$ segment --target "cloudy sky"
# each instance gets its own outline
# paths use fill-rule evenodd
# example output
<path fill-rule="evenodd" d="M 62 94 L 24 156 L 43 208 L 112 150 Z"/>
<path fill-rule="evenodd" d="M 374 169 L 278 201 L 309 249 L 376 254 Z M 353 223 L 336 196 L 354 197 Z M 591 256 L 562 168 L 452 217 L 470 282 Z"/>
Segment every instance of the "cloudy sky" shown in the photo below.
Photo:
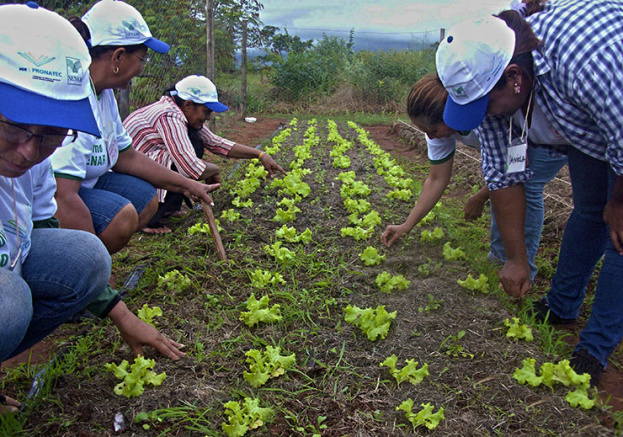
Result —
<path fill-rule="evenodd" d="M 318 37 L 324 32 L 330 35 L 336 35 L 347 39 L 351 28 L 355 29 L 355 43 L 359 38 L 410 39 L 425 37 L 438 39 L 440 27 L 446 28 L 463 19 L 495 13 L 508 7 L 510 0 L 336 0 L 332 1 L 320 0 L 263 0 L 264 9 L 259 16 L 265 25 L 271 25 L 287 29 L 289 33 L 307 39 Z"/>

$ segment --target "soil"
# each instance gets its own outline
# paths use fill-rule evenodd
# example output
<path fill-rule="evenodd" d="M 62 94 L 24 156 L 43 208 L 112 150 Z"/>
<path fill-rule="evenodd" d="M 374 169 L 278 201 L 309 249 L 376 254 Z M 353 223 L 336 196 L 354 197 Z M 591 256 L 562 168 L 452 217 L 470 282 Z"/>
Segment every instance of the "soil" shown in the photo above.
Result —
<path fill-rule="evenodd" d="M 65 325 L 41 347 L 55 351 L 75 333 L 90 329 L 95 340 L 86 343 L 89 352 L 71 371 L 55 380 L 53 388 L 29 415 L 28 426 L 39 435 L 114 436 L 187 436 L 222 435 L 223 403 L 246 396 L 260 397 L 262 406 L 272 406 L 276 415 L 265 425 L 246 434 L 260 436 L 392 436 L 429 435 L 457 436 L 614 435 L 612 412 L 623 410 L 623 356 L 617 350 L 600 383 L 600 397 L 613 408 L 584 411 L 572 407 L 563 399 L 568 390 L 520 386 L 511 376 L 526 356 L 540 364 L 565 358 L 545 354 L 535 343 L 511 342 L 504 337 L 503 321 L 516 314 L 504 295 L 469 292 L 456 283 L 474 271 L 468 261 L 445 261 L 439 245 L 420 241 L 419 230 L 404 237 L 388 250 L 378 239 L 386 223 L 400 223 L 407 215 L 413 202 L 386 201 L 387 185 L 377 173 L 353 130 L 339 122 L 340 134 L 356 144 L 348 153 L 357 178 L 373 188 L 369 201 L 384 220 L 370 240 L 358 241 L 340 236 L 340 229 L 349 225 L 336 174 L 325 143 L 313 147 L 313 157 L 304 164 L 313 171 L 304 180 L 312 188 L 292 225 L 300 232 L 309 227 L 314 237 L 310 245 L 282 244 L 299 254 L 291 266 L 280 265 L 264 251 L 282 224 L 272 220 L 282 196 L 262 185 L 251 197 L 254 207 L 237 209 L 243 218 L 233 223 L 222 222 L 221 236 L 230 261 L 219 263 L 211 237 L 187 234 L 188 228 L 203 219 L 200 212 L 190 211 L 186 218 L 168 220 L 174 234 L 163 236 L 135 235 L 127 249 L 114 256 L 114 270 L 120 284 L 137 265 L 148 265 L 139 285 L 129 290 L 128 303 L 135 311 L 144 303 L 164 309 L 157 326 L 168 335 L 187 344 L 188 357 L 171 363 L 150 351 L 147 357 L 157 359 L 156 371 L 168 373 L 164 383 L 131 400 L 112 394 L 117 380 L 102 368 L 104 363 L 133 359 L 130 350 L 120 341 L 115 328 L 107 324 Z M 427 161 L 420 136 L 400 126 L 364 126 L 372 140 L 391 153 L 415 180 L 424 180 Z M 281 346 L 284 354 L 296 353 L 297 368 L 255 390 L 241 377 L 247 369 L 244 352 L 252 348 L 261 349 L 267 345 Z M 547 219 L 544 229 L 543 265 L 553 264 L 570 204 L 568 178 L 563 173 L 546 194 Z M 362 308 L 382 306 L 399 313 L 385 339 L 371 342 L 358 329 L 344 322 L 343 309 L 348 303 Z M 477 153 L 463 147 L 455 159 L 456 174 L 444 202 L 459 204 L 480 184 Z M 261 117 L 253 124 L 226 121 L 218 127 L 225 137 L 250 146 L 258 145 L 291 120 Z M 270 295 L 270 305 L 280 304 L 283 322 L 249 328 L 237 319 L 252 292 L 257 296 Z M 395 407 L 408 398 L 413 398 L 415 413 L 426 403 L 445 409 L 445 419 L 435 431 L 412 427 Z M 429 375 L 420 385 L 398 384 L 379 363 L 394 353 L 400 369 L 408 358 L 429 366 Z M 215 194 L 215 216 L 232 207 L 231 185 L 239 178 L 235 160 L 212 159 L 223 166 L 222 174 L 234 173 L 230 182 Z M 282 274 L 287 285 L 261 290 L 250 287 L 249 274 L 258 268 Z M 381 293 L 374 281 L 381 270 L 403 275 L 411 282 L 407 290 Z M 158 277 L 176 268 L 193 280 L 187 291 L 168 291 L 157 285 Z M 487 212 L 474 225 L 457 216 L 453 227 L 446 229 L 448 241 L 457 233 L 478 237 L 488 225 Z M 293 161 L 292 146 L 302 144 L 308 121 L 300 121 L 276 159 L 284 168 Z M 387 256 L 382 266 L 365 267 L 357 256 L 369 245 Z M 132 422 L 137 413 L 169 408 L 168 415 L 153 420 L 147 428 Z M 5 393 L 22 400 L 30 385 L 29 377 L 16 378 Z M 474 241 L 473 260 L 485 262 L 487 241 Z M 562 332 L 572 345 L 586 318 L 585 313 L 579 323 Z M 124 415 L 127 428 L 117 435 L 112 429 L 114 414 Z M 540 274 L 533 293 L 545 293 L 549 278 Z M 425 310 L 430 296 L 441 303 L 437 310 Z M 318 136 L 326 139 L 326 122 L 318 121 Z M 425 275 L 418 267 L 442 265 Z M 452 341 L 460 330 L 466 334 L 458 343 Z M 453 344 L 462 346 L 464 354 L 447 347 Z"/>

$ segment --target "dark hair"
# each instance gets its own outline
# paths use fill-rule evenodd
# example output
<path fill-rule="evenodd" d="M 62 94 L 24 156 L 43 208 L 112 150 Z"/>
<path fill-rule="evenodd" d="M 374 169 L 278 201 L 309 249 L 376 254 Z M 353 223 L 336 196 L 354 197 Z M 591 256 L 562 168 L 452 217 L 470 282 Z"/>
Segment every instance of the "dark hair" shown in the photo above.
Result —
<path fill-rule="evenodd" d="M 515 33 L 515 48 L 513 56 L 508 64 L 517 64 L 530 83 L 534 78 L 532 51 L 536 49 L 541 43 L 532 30 L 529 23 L 516 10 L 504 10 L 496 16 L 503 20 Z M 500 88 L 506 86 L 506 78 L 504 74 L 496 84 L 494 88 Z M 531 9 L 534 13 L 542 10 L 542 6 L 540 2 L 529 2 L 532 3 L 539 3 L 541 8 L 537 11 L 535 6 Z"/>
<path fill-rule="evenodd" d="M 546 3 L 547 3 L 547 0 L 523 0 L 523 3 L 526 4 L 526 9 L 523 17 L 527 17 L 535 13 L 543 11 Z"/>
<path fill-rule="evenodd" d="M 448 94 L 437 74 L 429 74 L 424 76 L 414 84 L 407 98 L 407 113 L 412 121 L 419 119 L 420 123 L 428 126 L 432 126 L 443 122 L 443 114 Z"/>
<path fill-rule="evenodd" d="M 139 44 L 123 46 L 106 45 L 91 47 L 88 42 L 91 38 L 91 35 L 87 25 L 83 22 L 81 18 L 77 16 L 72 16 L 67 20 L 74 26 L 88 46 L 90 56 L 94 59 L 98 58 L 106 52 L 120 48 L 124 48 L 129 53 L 133 53 L 138 51 L 144 47 L 144 44 Z"/>

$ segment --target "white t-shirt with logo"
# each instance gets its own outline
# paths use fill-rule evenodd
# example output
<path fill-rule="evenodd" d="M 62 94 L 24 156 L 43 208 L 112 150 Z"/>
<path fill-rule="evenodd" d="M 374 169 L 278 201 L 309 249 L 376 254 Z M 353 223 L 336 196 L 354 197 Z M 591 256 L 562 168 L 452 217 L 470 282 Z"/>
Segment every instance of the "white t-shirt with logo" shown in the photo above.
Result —
<path fill-rule="evenodd" d="M 440 164 L 447 161 L 453 154 L 456 148 L 456 142 L 457 140 L 468 146 L 480 149 L 480 143 L 474 131 L 470 131 L 469 134 L 464 136 L 458 133 L 454 133 L 452 136 L 431 139 L 426 135 L 428 155 L 431 164 Z"/>
<path fill-rule="evenodd" d="M 102 138 L 98 138 L 94 136 L 80 132 L 75 142 L 62 145 L 52 156 L 52 164 L 55 175 L 83 181 L 80 186 L 87 188 L 93 188 L 99 177 L 110 169 L 116 164 L 120 152 L 131 146 L 132 140 L 123 126 L 119 115 L 117 103 L 112 90 L 106 89 L 97 97 L 93 91 L 89 98 Z"/>
<path fill-rule="evenodd" d="M 33 221 L 45 220 L 50 218 L 55 214 L 57 207 L 54 195 L 56 188 L 55 180 L 52 173 L 50 158 L 48 158 L 41 163 L 35 166 L 23 175 L 17 178 L 11 178 L 0 176 L 0 268 L 8 268 L 10 262 L 18 252 L 17 247 L 18 240 L 22 250 L 21 255 L 22 262 L 27 258 L 31 245 L 31 235 L 33 227 Z"/>

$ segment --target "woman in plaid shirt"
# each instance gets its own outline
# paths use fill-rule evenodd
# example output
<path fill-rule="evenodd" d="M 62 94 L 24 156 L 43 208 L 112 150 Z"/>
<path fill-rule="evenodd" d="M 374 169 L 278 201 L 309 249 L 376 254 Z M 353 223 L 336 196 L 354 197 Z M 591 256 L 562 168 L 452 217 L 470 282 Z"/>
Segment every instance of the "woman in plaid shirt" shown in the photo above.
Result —
<path fill-rule="evenodd" d="M 437 52 L 437 70 L 450 96 L 444 114 L 445 123 L 457 130 L 477 129 L 483 152 L 483 172 L 491 193 L 491 199 L 505 245 L 508 261 L 499 273 L 505 292 L 522 298 L 530 289 L 529 272 L 522 232 L 525 207 L 523 183 L 532 176 L 525 166 L 525 138 L 539 136 L 570 143 L 566 150 L 572 183 L 574 208 L 567 224 L 561 246 L 558 267 L 546 298 L 533 305 L 537 318 L 556 324 L 571 323 L 576 319 L 585 295 L 585 288 L 599 260 L 603 258 L 590 318 L 573 353 L 571 364 L 579 373 L 590 372 L 592 384 L 596 384 L 611 354 L 623 336 L 623 103 L 623 5 L 620 1 L 560 0 L 541 6 L 539 2 L 526 2 L 539 11 L 523 19 L 516 11 L 505 11 L 496 18 L 484 19 L 476 23 L 462 23 L 449 31 Z M 518 122 L 510 117 L 521 109 L 525 120 Z"/>

